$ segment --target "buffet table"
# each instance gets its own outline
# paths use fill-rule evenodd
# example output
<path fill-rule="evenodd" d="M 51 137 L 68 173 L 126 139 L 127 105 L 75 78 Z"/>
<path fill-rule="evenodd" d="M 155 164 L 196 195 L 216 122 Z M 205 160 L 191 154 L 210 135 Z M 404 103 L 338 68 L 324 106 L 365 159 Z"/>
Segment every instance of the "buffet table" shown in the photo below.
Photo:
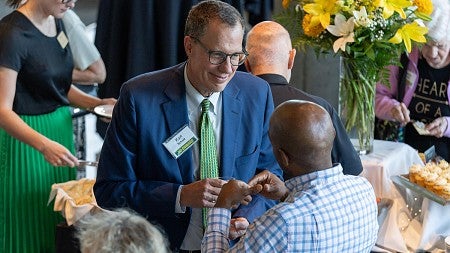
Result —
<path fill-rule="evenodd" d="M 444 250 L 443 237 L 450 235 L 450 205 L 444 206 L 421 196 L 412 191 L 401 186 L 395 185 L 391 179 L 392 176 L 406 174 L 409 172 L 409 167 L 413 164 L 424 165 L 417 152 L 407 144 L 386 141 L 374 140 L 374 151 L 366 155 L 361 156 L 363 167 L 362 175 L 370 181 L 374 188 L 376 196 L 381 199 L 381 214 L 379 218 L 380 227 L 376 244 L 373 250 L 377 252 L 413 252 L 417 250 L 427 250 L 435 252 L 443 252 L 436 249 L 440 248 Z"/>

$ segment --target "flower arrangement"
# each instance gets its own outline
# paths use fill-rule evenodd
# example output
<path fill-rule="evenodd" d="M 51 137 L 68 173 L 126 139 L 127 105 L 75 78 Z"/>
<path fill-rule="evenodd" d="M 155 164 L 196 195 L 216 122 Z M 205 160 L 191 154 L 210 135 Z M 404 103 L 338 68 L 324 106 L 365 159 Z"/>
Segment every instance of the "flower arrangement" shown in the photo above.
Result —
<path fill-rule="evenodd" d="M 373 129 L 375 84 L 378 80 L 388 84 L 389 73 L 386 67 L 390 65 L 400 65 L 399 61 L 401 53 L 411 51 L 412 47 L 426 42 L 425 34 L 429 30 L 424 26 L 424 21 L 429 21 L 433 8 L 431 0 L 281 0 L 284 10 L 274 18 L 285 27 L 291 34 L 293 46 L 301 50 L 311 47 L 318 55 L 322 53 L 332 53 L 341 56 L 341 99 L 345 108 L 339 108 L 347 113 L 343 115 L 345 127 L 349 131 L 356 126 L 363 132 L 358 136 L 373 134 Z M 360 136 L 359 141 L 361 146 L 365 142 L 364 138 Z"/>

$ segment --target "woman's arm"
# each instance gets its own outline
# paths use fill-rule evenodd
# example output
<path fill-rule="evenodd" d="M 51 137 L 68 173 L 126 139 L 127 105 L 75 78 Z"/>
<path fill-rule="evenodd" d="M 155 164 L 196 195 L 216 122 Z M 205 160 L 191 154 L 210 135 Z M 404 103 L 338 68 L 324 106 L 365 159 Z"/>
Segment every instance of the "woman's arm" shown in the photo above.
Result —
<path fill-rule="evenodd" d="M 384 84 L 380 82 L 376 84 L 375 108 L 375 113 L 378 118 L 382 119 L 391 120 L 395 120 L 392 114 L 394 107 L 400 107 L 400 103 L 395 97 L 397 93 L 398 73 L 398 66 L 389 66 L 389 84 Z"/>
<path fill-rule="evenodd" d="M 68 98 L 71 104 L 72 105 L 76 107 L 87 109 L 91 109 L 97 106 L 102 105 L 109 104 L 113 105 L 115 104 L 117 100 L 113 98 L 109 98 L 101 99 L 97 97 L 87 94 L 82 91 L 72 84 L 71 87 L 68 93 Z"/>
<path fill-rule="evenodd" d="M 89 65 L 87 69 L 83 70 L 82 70 L 75 68 L 73 69 L 72 78 L 72 82 L 78 84 L 86 84 L 88 85 L 96 83 L 102 83 L 105 81 L 106 75 L 106 69 L 103 61 L 102 58 L 100 58 L 94 62 L 90 65 Z"/>
<path fill-rule="evenodd" d="M 49 139 L 36 131 L 30 127 L 12 110 L 14 98 L 16 90 L 17 72 L 11 69 L 3 67 L 0 67 L 0 94 L 2 94 L 0 97 L 0 127 L 5 130 L 8 134 L 22 142 L 23 142 L 37 150 L 43 154 L 45 159 L 51 164 L 55 166 L 65 166 L 67 165 L 72 167 L 78 164 L 76 157 L 71 154 L 69 150 L 60 144 Z"/>

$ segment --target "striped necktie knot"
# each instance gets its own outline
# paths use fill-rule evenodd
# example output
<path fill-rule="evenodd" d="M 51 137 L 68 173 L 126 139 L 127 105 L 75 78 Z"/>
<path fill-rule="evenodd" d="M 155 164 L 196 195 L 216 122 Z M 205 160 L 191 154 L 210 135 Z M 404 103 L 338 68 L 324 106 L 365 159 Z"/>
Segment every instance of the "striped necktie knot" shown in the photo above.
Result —
<path fill-rule="evenodd" d="M 201 103 L 202 113 L 207 113 L 209 110 L 210 105 L 210 101 L 208 99 L 204 99 Z"/>

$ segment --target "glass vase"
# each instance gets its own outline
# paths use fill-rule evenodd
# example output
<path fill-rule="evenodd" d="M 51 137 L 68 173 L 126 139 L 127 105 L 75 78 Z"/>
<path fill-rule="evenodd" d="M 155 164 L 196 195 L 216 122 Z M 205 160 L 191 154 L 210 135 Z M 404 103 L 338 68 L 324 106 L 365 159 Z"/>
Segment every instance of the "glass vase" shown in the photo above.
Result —
<path fill-rule="evenodd" d="M 362 155 L 370 153 L 373 149 L 375 114 L 374 108 L 375 90 L 378 74 L 377 69 L 373 69 L 364 59 L 359 60 L 350 58 L 341 57 L 340 62 L 339 110 L 341 119 L 352 142 L 358 154 Z"/>

